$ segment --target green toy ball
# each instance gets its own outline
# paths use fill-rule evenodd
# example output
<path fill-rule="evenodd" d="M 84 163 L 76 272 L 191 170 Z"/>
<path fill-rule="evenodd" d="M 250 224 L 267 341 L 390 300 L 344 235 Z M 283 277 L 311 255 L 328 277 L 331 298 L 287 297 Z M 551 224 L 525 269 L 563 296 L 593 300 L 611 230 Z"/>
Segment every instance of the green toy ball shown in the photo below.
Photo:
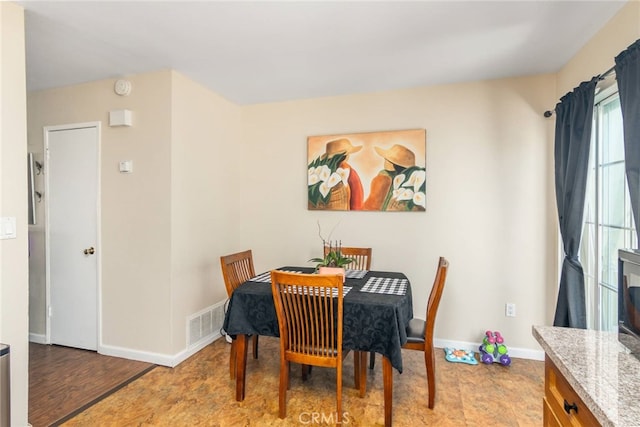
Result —
<path fill-rule="evenodd" d="M 498 345 L 497 350 L 500 355 L 503 355 L 507 353 L 507 347 L 504 345 Z"/>

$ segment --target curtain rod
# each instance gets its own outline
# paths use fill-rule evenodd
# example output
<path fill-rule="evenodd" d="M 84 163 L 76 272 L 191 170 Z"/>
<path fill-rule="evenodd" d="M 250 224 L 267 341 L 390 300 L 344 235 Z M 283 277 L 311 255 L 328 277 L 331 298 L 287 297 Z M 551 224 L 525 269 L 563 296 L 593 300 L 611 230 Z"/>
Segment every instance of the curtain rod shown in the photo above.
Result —
<path fill-rule="evenodd" d="M 598 76 L 598 80 L 601 81 L 607 78 L 610 74 L 614 72 L 615 68 L 615 65 L 614 65 L 603 73 Z M 544 115 L 545 118 L 551 117 L 555 112 L 555 108 L 554 110 L 549 110 L 545 111 L 543 115 Z"/>

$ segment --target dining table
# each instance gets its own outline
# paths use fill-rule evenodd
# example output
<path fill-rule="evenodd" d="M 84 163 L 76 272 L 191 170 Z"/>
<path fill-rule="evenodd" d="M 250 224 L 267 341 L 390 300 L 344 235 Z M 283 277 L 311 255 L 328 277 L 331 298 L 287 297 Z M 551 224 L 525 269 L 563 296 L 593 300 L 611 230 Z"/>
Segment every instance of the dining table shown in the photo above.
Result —
<path fill-rule="evenodd" d="M 399 272 L 354 270 L 346 269 L 343 290 L 344 299 L 343 308 L 343 350 L 354 350 L 355 380 L 356 385 L 362 398 L 366 391 L 366 357 L 369 352 L 374 352 L 382 356 L 385 426 L 392 425 L 393 368 L 402 374 L 402 345 L 407 341 L 406 328 L 413 315 L 412 295 L 410 282 L 404 274 Z M 246 389 L 247 336 L 255 335 L 279 337 L 278 322 L 272 295 L 270 270 L 248 280 L 235 289 L 229 301 L 223 325 L 224 331 L 236 341 L 236 401 L 244 400 Z M 316 270 L 311 267 L 283 266 L 277 270 L 299 273 L 312 273 Z"/>

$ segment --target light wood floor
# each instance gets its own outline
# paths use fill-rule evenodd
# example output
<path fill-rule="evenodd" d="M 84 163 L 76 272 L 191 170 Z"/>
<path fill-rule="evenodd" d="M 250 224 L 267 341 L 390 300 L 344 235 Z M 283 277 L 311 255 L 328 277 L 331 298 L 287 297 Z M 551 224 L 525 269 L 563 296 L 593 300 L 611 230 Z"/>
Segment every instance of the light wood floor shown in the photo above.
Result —
<path fill-rule="evenodd" d="M 258 360 L 249 357 L 247 367 L 247 390 L 245 402 L 235 402 L 235 383 L 229 379 L 228 365 L 229 345 L 223 340 L 218 340 L 175 368 L 157 367 L 66 422 L 63 426 L 260 426 L 327 425 L 326 421 L 335 410 L 335 370 L 314 367 L 311 378 L 303 383 L 297 367 L 292 368 L 291 386 L 288 394 L 287 419 L 278 419 L 278 342 L 276 338 L 260 337 L 260 356 Z M 437 390 L 434 410 L 427 409 L 427 385 L 422 352 L 403 351 L 404 372 L 400 375 L 394 370 L 393 418 L 395 426 L 435 425 L 440 426 L 542 426 L 542 403 L 544 383 L 544 362 L 514 359 L 511 366 L 491 365 L 470 365 L 446 362 L 443 351 L 436 364 Z M 353 356 L 349 355 L 344 364 L 343 410 L 347 412 L 347 426 L 383 426 L 384 419 L 381 359 L 378 355 L 374 371 L 368 371 L 367 395 L 361 399 L 353 386 Z"/>

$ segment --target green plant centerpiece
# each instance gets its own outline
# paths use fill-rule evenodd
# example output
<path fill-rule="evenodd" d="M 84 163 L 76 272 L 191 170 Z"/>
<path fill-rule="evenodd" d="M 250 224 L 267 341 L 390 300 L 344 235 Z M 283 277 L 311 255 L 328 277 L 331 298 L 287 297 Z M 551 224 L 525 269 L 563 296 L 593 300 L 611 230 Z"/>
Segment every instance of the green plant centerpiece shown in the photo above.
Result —
<path fill-rule="evenodd" d="M 320 267 L 334 267 L 343 268 L 348 264 L 353 262 L 353 259 L 348 257 L 343 256 L 339 249 L 333 250 L 330 249 L 327 253 L 324 258 L 313 258 L 308 261 L 313 262 L 317 262 L 316 270 Z"/>
<path fill-rule="evenodd" d="M 341 243 L 335 244 L 335 245 L 330 241 L 328 245 L 323 239 L 323 250 L 326 256 L 322 257 L 318 257 L 310 259 L 309 262 L 317 262 L 315 270 L 318 274 L 339 274 L 343 276 L 343 282 L 345 277 L 345 266 L 353 262 L 352 258 L 344 256 L 341 251 Z"/>

